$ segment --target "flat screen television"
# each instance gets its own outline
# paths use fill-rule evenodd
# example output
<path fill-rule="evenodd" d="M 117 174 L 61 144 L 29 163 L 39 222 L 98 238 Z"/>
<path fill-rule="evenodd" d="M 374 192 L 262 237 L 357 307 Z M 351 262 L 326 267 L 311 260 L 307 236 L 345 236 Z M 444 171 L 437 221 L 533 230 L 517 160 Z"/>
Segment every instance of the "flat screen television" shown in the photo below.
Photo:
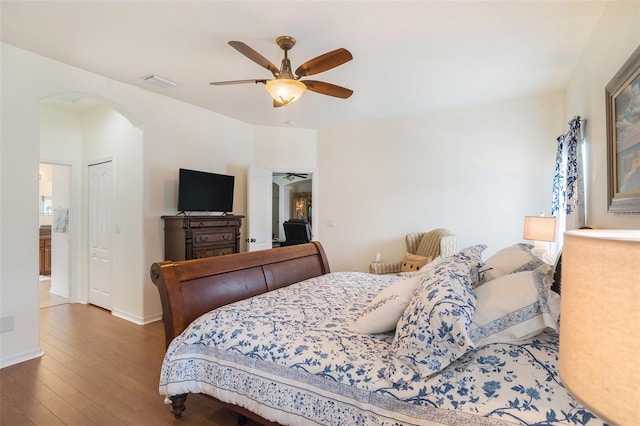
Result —
<path fill-rule="evenodd" d="M 233 213 L 234 176 L 184 169 L 180 168 L 179 173 L 178 204 L 177 209 L 180 212 L 212 212 Z"/>

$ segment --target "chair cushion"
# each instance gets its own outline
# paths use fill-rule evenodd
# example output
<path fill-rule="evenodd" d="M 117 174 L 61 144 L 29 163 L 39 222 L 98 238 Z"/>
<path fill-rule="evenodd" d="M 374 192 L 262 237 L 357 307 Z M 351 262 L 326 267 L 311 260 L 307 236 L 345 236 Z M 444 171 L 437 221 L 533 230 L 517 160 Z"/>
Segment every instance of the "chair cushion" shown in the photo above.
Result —
<path fill-rule="evenodd" d="M 432 258 L 431 256 L 422 256 L 413 254 L 406 252 L 403 259 L 401 267 L 401 272 L 414 272 L 419 270 L 425 265 L 430 262 L 431 262 Z"/>

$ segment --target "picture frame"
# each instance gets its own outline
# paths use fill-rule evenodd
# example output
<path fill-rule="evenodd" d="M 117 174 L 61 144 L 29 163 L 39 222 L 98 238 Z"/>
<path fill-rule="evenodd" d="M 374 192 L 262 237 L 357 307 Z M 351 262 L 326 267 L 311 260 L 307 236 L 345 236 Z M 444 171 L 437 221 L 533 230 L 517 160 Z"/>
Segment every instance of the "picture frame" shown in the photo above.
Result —
<path fill-rule="evenodd" d="M 608 84 L 605 91 L 606 103 L 607 148 L 608 156 L 608 212 L 613 213 L 640 213 L 640 115 L 636 113 L 640 108 L 640 47 L 638 47 Z"/>

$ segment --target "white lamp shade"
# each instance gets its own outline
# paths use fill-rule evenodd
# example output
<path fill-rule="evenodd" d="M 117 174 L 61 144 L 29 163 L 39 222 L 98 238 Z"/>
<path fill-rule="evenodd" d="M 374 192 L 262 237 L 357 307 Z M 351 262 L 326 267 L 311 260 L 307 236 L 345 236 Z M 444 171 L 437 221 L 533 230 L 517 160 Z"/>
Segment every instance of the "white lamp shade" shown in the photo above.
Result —
<path fill-rule="evenodd" d="M 538 241 L 555 241 L 556 217 L 530 216 L 525 216 L 523 234 L 523 239 Z"/>
<path fill-rule="evenodd" d="M 560 379 L 570 392 L 594 412 L 608 421 L 618 425 L 635 425 L 640 419 L 640 231 L 616 231 L 582 230 L 565 233 L 562 259 L 560 337 Z"/>
<path fill-rule="evenodd" d="M 266 89 L 269 93 L 276 101 L 286 105 L 298 99 L 306 90 L 306 85 L 299 81 L 293 79 L 283 78 L 268 81 L 266 84 Z"/>

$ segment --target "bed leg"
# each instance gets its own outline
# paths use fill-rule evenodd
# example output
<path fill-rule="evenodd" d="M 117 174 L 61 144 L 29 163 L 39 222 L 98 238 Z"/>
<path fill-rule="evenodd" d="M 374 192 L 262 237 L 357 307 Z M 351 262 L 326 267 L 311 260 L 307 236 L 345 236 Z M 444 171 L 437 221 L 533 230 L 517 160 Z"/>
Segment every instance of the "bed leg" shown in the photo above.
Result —
<path fill-rule="evenodd" d="M 245 425 L 246 423 L 246 416 L 239 414 L 238 413 L 238 417 L 237 424 L 240 425 Z"/>
<path fill-rule="evenodd" d="M 170 396 L 171 402 L 171 407 L 172 405 L 171 411 L 174 415 L 176 419 L 181 418 L 182 412 L 186 409 L 185 404 L 188 394 L 182 394 L 178 395 Z"/>

